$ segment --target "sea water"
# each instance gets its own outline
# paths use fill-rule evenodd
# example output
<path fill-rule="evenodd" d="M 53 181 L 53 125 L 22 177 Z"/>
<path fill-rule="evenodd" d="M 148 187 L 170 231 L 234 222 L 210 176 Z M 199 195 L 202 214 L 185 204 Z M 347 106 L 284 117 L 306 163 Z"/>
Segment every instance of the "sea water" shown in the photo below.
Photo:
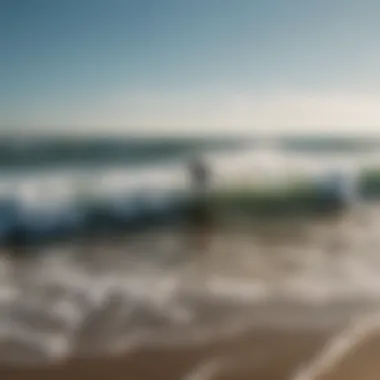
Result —
<path fill-rule="evenodd" d="M 213 339 L 253 326 L 283 326 L 288 328 L 316 326 L 322 328 L 342 322 L 362 313 L 378 309 L 380 290 L 380 258 L 377 251 L 379 243 L 380 207 L 373 205 L 365 211 L 365 219 L 350 211 L 336 220 L 310 220 L 294 226 L 286 225 L 269 226 L 265 237 L 253 225 L 220 226 L 210 233 L 206 244 L 198 245 L 197 238 L 181 228 L 162 229 L 143 232 L 117 241 L 110 240 L 63 243 L 37 249 L 26 257 L 11 257 L 5 249 L 0 258 L 0 337 L 2 344 L 1 360 L 21 362 L 44 362 L 61 359 L 73 355 L 108 354 L 147 344 L 185 344 Z M 85 173 L 69 168 L 59 173 L 38 172 L 8 177 L 15 191 L 3 194 L 17 196 L 25 207 L 52 207 L 57 203 L 69 200 L 79 176 L 82 181 L 85 174 L 98 194 L 115 194 L 147 190 L 167 191 L 176 186 L 186 186 L 185 163 L 173 161 L 161 167 L 147 167 L 136 170 L 114 167 Z M 263 151 L 249 149 L 245 151 L 204 154 L 216 177 L 213 185 L 267 180 L 274 181 L 301 171 L 318 176 L 333 166 L 351 170 L 374 160 L 372 156 L 332 156 L 317 160 L 311 155 L 290 154 L 270 149 Z"/>

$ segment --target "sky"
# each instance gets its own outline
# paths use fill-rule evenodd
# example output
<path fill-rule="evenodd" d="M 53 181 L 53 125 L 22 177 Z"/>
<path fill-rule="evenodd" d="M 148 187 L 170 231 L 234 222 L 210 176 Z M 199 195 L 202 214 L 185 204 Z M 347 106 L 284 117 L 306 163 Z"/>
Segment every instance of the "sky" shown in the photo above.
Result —
<path fill-rule="evenodd" d="M 306 133 L 377 134 L 380 130 L 380 2 L 376 0 L 0 0 L 0 132 L 41 132 L 144 135 L 171 134 L 179 135 L 204 134 Z"/>

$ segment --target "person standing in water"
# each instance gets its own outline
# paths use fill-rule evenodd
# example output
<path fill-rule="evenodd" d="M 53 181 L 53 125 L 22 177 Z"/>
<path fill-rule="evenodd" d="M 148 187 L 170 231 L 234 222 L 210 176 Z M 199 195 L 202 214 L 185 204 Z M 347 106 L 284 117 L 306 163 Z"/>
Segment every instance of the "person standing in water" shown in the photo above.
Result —
<path fill-rule="evenodd" d="M 209 170 L 206 165 L 201 159 L 198 158 L 193 160 L 190 164 L 190 173 L 193 189 L 197 195 L 204 195 L 209 186 L 209 179 L 210 175 Z"/>
<path fill-rule="evenodd" d="M 189 217 L 192 246 L 194 243 L 195 245 L 194 249 L 203 251 L 208 249 L 211 233 L 210 229 L 211 225 L 211 216 L 210 207 L 208 199 L 208 192 L 210 185 L 210 171 L 205 162 L 199 158 L 196 158 L 190 162 L 189 171 L 190 180 L 193 192 L 194 201 L 190 210 Z"/>

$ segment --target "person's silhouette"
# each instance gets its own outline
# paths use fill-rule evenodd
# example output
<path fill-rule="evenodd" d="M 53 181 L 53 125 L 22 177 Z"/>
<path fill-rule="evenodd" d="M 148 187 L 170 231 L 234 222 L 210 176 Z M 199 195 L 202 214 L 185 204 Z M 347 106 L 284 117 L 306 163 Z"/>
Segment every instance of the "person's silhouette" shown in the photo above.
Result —
<path fill-rule="evenodd" d="M 190 165 L 190 174 L 192 182 L 193 188 L 197 193 L 202 193 L 206 190 L 207 190 L 209 183 L 209 171 L 206 165 L 201 159 L 197 158 L 192 161 Z"/>
<path fill-rule="evenodd" d="M 197 158 L 192 161 L 189 168 L 191 181 L 194 194 L 194 203 L 190 213 L 190 231 L 192 238 L 192 245 L 195 244 L 194 248 L 197 250 L 206 250 L 210 242 L 211 234 L 211 214 L 207 194 L 207 190 L 209 189 L 210 175 L 209 169 L 201 159 Z"/>

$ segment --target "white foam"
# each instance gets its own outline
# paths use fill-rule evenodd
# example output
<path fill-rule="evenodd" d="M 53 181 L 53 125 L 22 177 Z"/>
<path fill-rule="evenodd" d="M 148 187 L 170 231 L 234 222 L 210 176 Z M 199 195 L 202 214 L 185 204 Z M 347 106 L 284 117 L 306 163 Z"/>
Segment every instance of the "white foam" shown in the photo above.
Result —
<path fill-rule="evenodd" d="M 254 301 L 252 302 L 258 301 L 269 298 L 273 291 L 269 285 L 262 282 L 253 280 L 251 281 L 234 279 L 228 278 L 217 277 L 211 279 L 207 281 L 206 286 L 207 291 L 214 297 L 221 297 L 225 299 L 240 300 L 245 302 Z"/>

